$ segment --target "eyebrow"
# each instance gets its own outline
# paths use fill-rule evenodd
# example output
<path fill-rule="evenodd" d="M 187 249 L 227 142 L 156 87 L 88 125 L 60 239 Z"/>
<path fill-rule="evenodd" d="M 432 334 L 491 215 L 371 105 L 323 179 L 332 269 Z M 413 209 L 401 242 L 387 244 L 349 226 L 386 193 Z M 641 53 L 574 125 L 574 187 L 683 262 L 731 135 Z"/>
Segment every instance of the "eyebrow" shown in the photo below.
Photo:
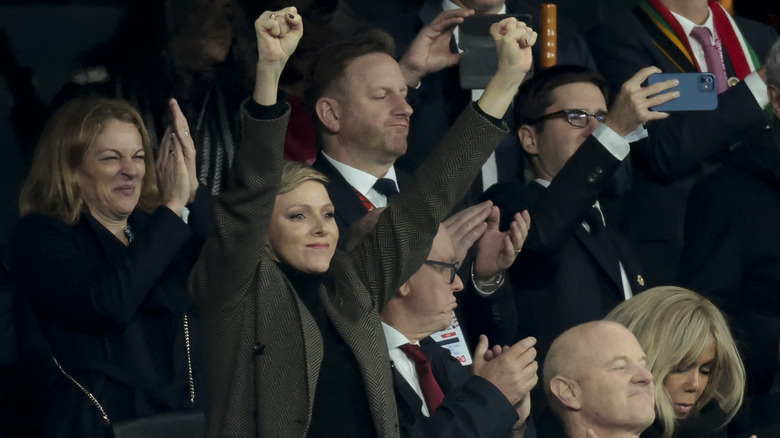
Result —
<path fill-rule="evenodd" d="M 299 203 L 295 203 L 297 204 L 292 204 L 286 207 L 286 209 L 295 208 L 300 208 L 315 209 L 316 207 L 309 204 Z M 335 208 L 333 204 L 330 203 L 328 204 L 323 205 L 318 209 Z"/>

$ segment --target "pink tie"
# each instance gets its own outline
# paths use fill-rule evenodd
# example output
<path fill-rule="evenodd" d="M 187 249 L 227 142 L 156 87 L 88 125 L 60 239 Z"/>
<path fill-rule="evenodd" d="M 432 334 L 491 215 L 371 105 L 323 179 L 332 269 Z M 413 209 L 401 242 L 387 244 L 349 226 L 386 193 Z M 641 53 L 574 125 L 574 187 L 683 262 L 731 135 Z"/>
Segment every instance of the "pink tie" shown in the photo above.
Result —
<path fill-rule="evenodd" d="M 695 40 L 699 42 L 703 50 L 708 71 L 715 74 L 717 91 L 719 94 L 728 89 L 728 83 L 726 74 L 720 54 L 718 50 L 712 43 L 711 33 L 709 29 L 705 27 L 695 27 L 690 34 Z"/>
<path fill-rule="evenodd" d="M 444 395 L 433 375 L 429 361 L 420 347 L 413 344 L 404 344 L 399 347 L 415 364 L 420 385 L 430 414 L 433 414 L 444 399 Z"/>

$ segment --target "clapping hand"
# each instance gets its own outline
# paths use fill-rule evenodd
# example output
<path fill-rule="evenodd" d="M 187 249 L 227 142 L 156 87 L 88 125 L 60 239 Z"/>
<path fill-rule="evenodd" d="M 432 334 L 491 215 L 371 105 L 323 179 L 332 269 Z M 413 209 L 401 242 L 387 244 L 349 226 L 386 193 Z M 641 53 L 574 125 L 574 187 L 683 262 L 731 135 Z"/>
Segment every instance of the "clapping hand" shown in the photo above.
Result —
<path fill-rule="evenodd" d="M 472 246 L 484 233 L 487 228 L 485 221 L 488 217 L 491 211 L 492 205 L 492 201 L 485 201 L 457 212 L 443 222 L 443 224 L 451 238 L 455 252 L 455 257 L 458 262 L 462 264 L 469 250 Z"/>
<path fill-rule="evenodd" d="M 169 104 L 174 120 L 173 124 L 167 128 L 159 147 L 156 168 L 162 203 L 180 216 L 183 208 L 193 200 L 198 187 L 195 159 L 196 154 L 193 141 L 189 131 L 188 124 L 175 99 L 170 99 Z"/>
<path fill-rule="evenodd" d="M 477 243 L 477 253 L 474 265 L 474 274 L 475 278 L 483 280 L 491 278 L 510 267 L 515 260 L 517 255 L 522 249 L 529 232 L 531 218 L 527 211 L 515 214 L 514 221 L 510 224 L 510 228 L 505 232 L 499 231 L 500 212 L 498 207 L 493 206 L 487 219 L 487 228 Z"/>

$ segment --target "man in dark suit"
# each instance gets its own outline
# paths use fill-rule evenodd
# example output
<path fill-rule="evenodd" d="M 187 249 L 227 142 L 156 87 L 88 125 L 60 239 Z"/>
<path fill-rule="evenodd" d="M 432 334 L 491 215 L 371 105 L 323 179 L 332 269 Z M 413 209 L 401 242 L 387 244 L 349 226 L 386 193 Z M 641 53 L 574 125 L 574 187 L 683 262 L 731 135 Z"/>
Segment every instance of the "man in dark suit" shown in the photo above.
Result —
<path fill-rule="evenodd" d="M 349 237 L 350 226 L 372 209 L 386 206 L 388 198 L 402 189 L 411 178 L 398 174 L 393 164 L 407 149 L 407 137 L 412 109 L 405 100 L 407 89 L 395 90 L 396 84 L 367 77 L 368 71 L 357 66 L 347 54 L 339 58 L 323 60 L 313 66 L 306 97 L 308 104 L 317 115 L 322 148 L 313 167 L 329 177 L 328 191 L 334 205 L 340 234 L 339 247 L 344 248 Z M 414 86 L 420 77 L 457 62 L 457 56 L 447 50 L 454 27 L 471 11 L 457 10 L 443 14 L 420 31 L 418 39 L 399 62 L 407 86 Z M 336 75 L 342 71 L 359 87 L 367 88 L 366 95 L 382 105 L 367 105 L 363 97 L 346 94 L 345 80 Z M 371 51 L 394 56 L 394 43 L 385 33 L 379 33 L 374 47 L 370 47 Z M 333 89 L 339 90 L 339 98 L 324 96 Z M 353 48 L 354 52 L 359 53 L 361 48 Z"/>
<path fill-rule="evenodd" d="M 610 181 L 610 177 L 630 151 L 627 138 L 636 131 L 641 122 L 664 115 L 649 110 L 646 106 L 657 99 L 670 99 L 669 94 L 646 99 L 668 84 L 642 88 L 640 84 L 654 69 L 645 69 L 627 82 L 625 91 L 621 93 L 608 114 L 605 97 L 607 82 L 596 73 L 584 67 L 559 65 L 539 73 L 522 85 L 515 101 L 515 114 L 520 127 L 517 133 L 532 165 L 536 179 L 528 186 L 516 183 L 500 183 L 488 190 L 484 197 L 493 201 L 506 217 L 528 208 L 533 223 L 525 248 L 509 271 L 510 280 L 516 291 L 515 298 L 520 319 L 520 335 L 538 336 L 540 352 L 545 352 L 554 338 L 564 330 L 577 324 L 602 318 L 616 304 L 644 287 L 641 272 L 627 244 L 604 218 L 598 200 Z M 502 220 L 501 230 L 508 225 Z"/>
<path fill-rule="evenodd" d="M 481 89 L 462 89 L 459 66 L 453 66 L 427 76 L 410 89 L 409 100 L 415 112 L 411 119 L 408 152 L 398 160 L 397 167 L 412 173 L 425 159 L 441 140 L 460 112 L 470 101 L 478 99 Z M 420 28 L 434 20 L 440 12 L 461 8 L 473 9 L 476 15 L 499 14 L 529 14 L 534 26 L 539 27 L 541 13 L 538 7 L 524 0 L 427 0 L 417 14 L 405 14 L 376 24 L 391 33 L 401 53 L 409 46 Z M 497 182 L 506 181 L 519 182 L 524 181 L 520 147 L 516 136 L 508 135 L 483 167 L 481 175 L 476 179 L 466 200 L 466 205 L 473 203 L 485 189 Z M 595 63 L 584 40 L 571 26 L 560 19 L 557 31 L 557 59 L 559 64 L 575 64 L 595 68 Z M 516 130 L 511 111 L 503 117 L 512 131 Z M 457 31 L 451 48 L 456 54 L 460 35 Z M 534 59 L 540 60 L 540 47 L 534 47 Z M 541 66 L 535 61 L 534 70 L 539 71 Z"/>
<path fill-rule="evenodd" d="M 557 65 L 537 74 L 522 85 L 515 101 L 515 116 L 520 127 L 517 134 L 532 166 L 536 179 L 528 185 L 513 183 L 499 183 L 485 192 L 484 197 L 491 200 L 506 216 L 527 209 L 532 219 L 532 226 L 522 252 L 509 270 L 509 277 L 514 293 L 518 333 L 504 335 L 504 339 L 516 339 L 522 336 L 536 336 L 539 354 L 544 355 L 555 338 L 565 330 L 578 324 L 603 318 L 613 306 L 644 289 L 644 279 L 631 249 L 601 212 L 599 198 L 610 183 L 612 175 L 629 152 L 629 141 L 642 134 L 641 124 L 666 114 L 650 111 L 649 107 L 674 98 L 672 92 L 655 96 L 660 90 L 672 87 L 673 83 L 665 82 L 646 87 L 640 86 L 656 69 L 651 67 L 643 70 L 627 81 L 608 113 L 606 103 L 607 83 L 601 76 L 586 67 Z M 540 392 L 534 395 L 534 417 L 541 436 L 550 433 L 545 399 Z M 480 328 L 478 332 L 495 331 L 490 327 Z"/>
<path fill-rule="evenodd" d="M 394 387 L 402 437 L 505 437 L 511 430 L 514 436 L 522 437 L 530 411 L 530 390 L 537 383 L 534 338 L 525 339 L 510 348 L 495 348 L 488 353 L 488 340 L 484 337 L 479 341 L 471 368 L 463 365 L 429 336 L 449 325 L 456 302 L 454 293 L 463 289 L 463 283 L 457 274 L 456 251 L 447 229 L 442 225 L 436 235 L 427 261 L 400 289 L 381 314 L 386 341 L 393 366 Z M 526 228 L 514 227 L 510 239 L 514 244 L 508 249 L 501 234 L 496 228 L 483 233 L 479 246 L 477 266 L 487 265 L 500 272 L 514 261 L 516 247 L 521 247 Z"/>
<path fill-rule="evenodd" d="M 755 393 L 769 392 L 774 376 L 780 371 L 778 348 L 780 341 L 780 242 L 780 146 L 780 80 L 780 41 L 773 46 L 767 61 L 767 73 L 770 102 L 776 118 L 771 129 L 762 131 L 736 148 L 725 161 L 721 169 L 704 179 L 692 189 L 686 217 L 681 277 L 684 284 L 709 297 L 730 316 L 740 343 L 748 374 L 748 390 Z"/>
<path fill-rule="evenodd" d="M 613 90 L 642 68 L 653 65 L 668 73 L 707 71 L 724 78 L 718 98 L 718 108 L 712 111 L 682 112 L 672 113 L 669 118 L 648 125 L 648 139 L 632 146 L 633 185 L 623 204 L 620 226 L 635 245 L 649 281 L 654 284 L 674 284 L 678 279 L 678 269 L 682 244 L 683 219 L 688 192 L 695 182 L 725 156 L 731 146 L 767 124 L 766 114 L 762 110 L 767 104 L 764 68 L 758 68 L 776 37 L 775 31 L 767 26 L 737 17 L 730 17 L 715 0 L 644 0 L 632 11 L 614 21 L 596 28 L 588 37 L 599 70 L 609 81 Z"/>

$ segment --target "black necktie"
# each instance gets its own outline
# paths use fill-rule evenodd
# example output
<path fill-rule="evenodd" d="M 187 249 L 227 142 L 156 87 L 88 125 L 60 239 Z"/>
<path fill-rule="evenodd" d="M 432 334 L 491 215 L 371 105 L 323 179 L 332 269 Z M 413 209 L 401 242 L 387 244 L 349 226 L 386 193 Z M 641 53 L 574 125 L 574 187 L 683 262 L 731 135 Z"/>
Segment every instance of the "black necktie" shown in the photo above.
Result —
<path fill-rule="evenodd" d="M 601 212 L 597 206 L 593 205 L 585 219 L 585 222 L 589 225 L 591 234 L 596 234 L 603 230 L 605 227 L 603 219 Z"/>
<path fill-rule="evenodd" d="M 373 186 L 374 190 L 388 198 L 398 193 L 398 190 L 395 182 L 388 178 L 379 178 Z"/>

